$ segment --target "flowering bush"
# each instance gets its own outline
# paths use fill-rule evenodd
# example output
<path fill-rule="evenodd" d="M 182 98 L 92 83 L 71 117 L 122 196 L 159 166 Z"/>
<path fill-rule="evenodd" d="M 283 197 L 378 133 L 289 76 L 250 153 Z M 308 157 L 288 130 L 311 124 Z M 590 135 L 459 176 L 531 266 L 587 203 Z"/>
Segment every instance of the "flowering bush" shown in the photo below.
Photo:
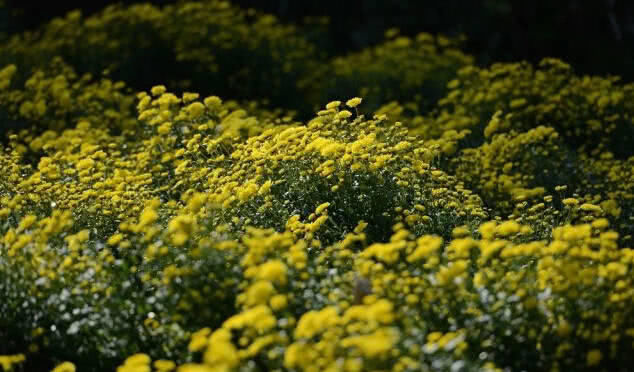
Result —
<path fill-rule="evenodd" d="M 139 4 L 126 7 L 114 5 L 86 18 L 78 11 L 72 12 L 63 18 L 56 18 L 37 31 L 14 35 L 0 47 L 2 54 L 0 61 L 6 63 L 19 63 L 26 73 L 41 66 L 42 62 L 59 55 L 79 73 L 101 74 L 105 70 L 116 78 L 142 89 L 162 82 L 181 90 L 222 91 L 238 99 L 265 99 L 287 107 L 302 108 L 300 89 L 302 81 L 318 62 L 315 47 L 297 32 L 294 26 L 280 24 L 272 15 L 261 14 L 252 10 L 246 11 L 220 0 L 192 1 L 159 7 L 148 4 Z M 168 81 L 159 79 L 156 74 L 170 76 Z"/>
<path fill-rule="evenodd" d="M 634 159 L 630 145 L 632 130 L 631 86 L 615 78 L 579 77 L 566 63 L 548 58 L 536 67 L 523 63 L 476 67 L 451 39 L 420 34 L 415 40 L 390 34 L 385 44 L 345 57 L 325 61 L 296 28 L 219 1 L 184 2 L 158 9 L 150 6 L 112 7 L 84 20 L 75 12 L 35 33 L 14 36 L 0 45 L 7 64 L 0 66 L 0 118 L 3 127 L 0 163 L 0 364 L 3 371 L 116 371 L 120 372 L 305 371 L 381 371 L 625 370 L 634 363 L 634 285 L 633 281 Z M 153 47 L 166 49 L 189 68 L 165 84 L 141 90 L 101 73 L 102 68 L 133 72 L 136 52 Z M 210 89 L 227 84 L 235 87 L 226 99 L 189 91 L 173 93 L 194 80 Z M 306 121 L 297 115 L 306 107 L 319 106 Z M 91 75 L 81 58 L 99 58 Z M 340 89 L 348 94 L 328 103 L 322 101 Z M 294 99 L 272 108 L 265 103 L 278 102 L 291 93 Z"/>
<path fill-rule="evenodd" d="M 315 84 L 318 88 L 314 92 L 318 96 L 311 101 L 322 102 L 338 98 L 359 95 L 363 96 L 366 101 L 364 106 L 371 110 L 375 110 L 385 103 L 393 101 L 408 103 L 414 103 L 419 110 L 427 111 L 439 99 L 445 95 L 448 83 L 455 75 L 457 70 L 473 63 L 473 57 L 464 53 L 459 49 L 460 39 L 451 39 L 441 35 L 435 36 L 423 32 L 413 37 L 400 36 L 398 30 L 392 29 L 386 32 L 386 39 L 382 44 L 342 57 L 335 58 L 328 64 L 324 64 L 321 70 L 314 74 Z"/>

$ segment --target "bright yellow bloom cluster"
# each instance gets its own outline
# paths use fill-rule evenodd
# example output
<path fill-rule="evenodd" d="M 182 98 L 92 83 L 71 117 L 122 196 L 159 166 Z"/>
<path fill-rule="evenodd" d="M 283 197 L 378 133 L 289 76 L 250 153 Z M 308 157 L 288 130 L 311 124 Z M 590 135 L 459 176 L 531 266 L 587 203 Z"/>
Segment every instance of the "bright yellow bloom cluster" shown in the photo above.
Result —
<path fill-rule="evenodd" d="M 185 1 L 160 8 L 149 5 L 114 6 L 85 18 L 75 11 L 35 32 L 15 35 L 0 46 L 0 125 L 12 129 L 0 135 L 0 353 L 2 371 L 30 370 L 47 364 L 55 372 L 114 370 L 119 372 L 342 371 L 421 371 L 583 370 L 627 368 L 634 363 L 634 275 L 634 155 L 630 142 L 634 136 L 634 87 L 615 78 L 581 77 L 560 60 L 546 59 L 539 64 L 509 63 L 478 67 L 458 48 L 460 40 L 425 34 L 406 38 L 391 29 L 382 45 L 326 61 L 295 27 L 281 24 L 274 17 L 238 8 L 223 0 Z M 184 74 L 139 92 L 102 74 L 103 68 L 133 81 L 141 50 L 163 50 Z M 195 88 L 203 86 L 261 101 L 232 101 Z M 310 118 L 294 119 L 308 107 L 317 108 Z"/>
<path fill-rule="evenodd" d="M 14 367 L 25 361 L 25 356 L 22 354 L 17 354 L 15 355 L 0 355 L 0 367 L 1 365 L 3 371 L 6 372 L 12 371 Z"/>

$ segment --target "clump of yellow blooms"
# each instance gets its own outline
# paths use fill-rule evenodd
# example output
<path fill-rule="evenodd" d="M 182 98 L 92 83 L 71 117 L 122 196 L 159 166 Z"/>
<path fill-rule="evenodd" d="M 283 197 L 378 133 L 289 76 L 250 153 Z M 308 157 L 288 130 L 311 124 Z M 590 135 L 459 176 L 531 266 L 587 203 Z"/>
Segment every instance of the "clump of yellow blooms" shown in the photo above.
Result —
<path fill-rule="evenodd" d="M 260 13 L 252 9 L 242 9 L 224 0 L 188 1 L 160 7 L 149 4 L 111 5 L 93 15 L 85 16 L 79 11 L 70 12 L 64 17 L 56 18 L 38 30 L 12 35 L 1 47 L 0 64 L 4 65 L 16 60 L 21 61 L 27 70 L 58 55 L 77 67 L 81 73 L 101 74 L 104 70 L 133 85 L 148 85 L 155 81 L 154 77 L 140 72 L 159 63 L 195 74 L 196 80 L 182 74 L 167 82 L 169 86 L 187 90 L 214 88 L 232 91 L 236 98 L 266 98 L 280 104 L 290 90 L 297 93 L 289 97 L 301 97 L 300 92 L 308 88 L 303 82 L 318 65 L 319 54 L 314 45 L 297 32 L 297 27 L 279 22 L 273 15 Z M 297 99 L 290 107 L 302 105 Z"/>
<path fill-rule="evenodd" d="M 0 365 L 5 372 L 12 371 L 14 367 L 24 362 L 26 357 L 22 354 L 17 354 L 15 355 L 0 355 Z"/>
<path fill-rule="evenodd" d="M 413 37 L 401 36 L 396 29 L 388 30 L 384 43 L 343 57 L 337 57 L 319 67 L 309 79 L 314 86 L 310 101 L 320 101 L 336 98 L 337 95 L 363 96 L 365 106 L 373 110 L 392 101 L 416 104 L 419 112 L 428 110 L 434 102 L 445 94 L 447 83 L 459 68 L 473 63 L 473 58 L 460 50 L 461 38 L 452 39 L 442 36 L 436 36 L 426 33 L 421 33 Z M 356 100 L 352 98 L 348 103 L 350 107 L 354 107 Z M 392 81 L 398 81 L 399 85 L 392 85 Z"/>
<path fill-rule="evenodd" d="M 0 128 L 0 180 L 0 371 L 228 372 L 233 371 L 503 371 L 622 370 L 634 364 L 634 248 L 634 154 L 630 143 L 634 135 L 634 86 L 611 78 L 579 76 L 564 62 L 548 58 L 538 65 L 507 63 L 478 68 L 459 48 L 460 40 L 423 34 L 410 38 L 390 29 L 383 44 L 326 62 L 294 26 L 283 25 L 271 16 L 235 7 L 224 0 L 184 1 L 160 8 L 149 5 L 113 6 L 85 19 L 76 11 L 36 31 L 13 36 L 0 44 Z M 143 48 L 167 50 L 194 75 L 134 90 L 124 78 L 133 78 L 137 56 Z M 192 89 L 203 85 L 234 94 L 226 97 Z M 308 106 L 317 110 L 309 119 L 295 117 Z M 124 81 L 116 82 L 101 71 L 107 68 Z"/>

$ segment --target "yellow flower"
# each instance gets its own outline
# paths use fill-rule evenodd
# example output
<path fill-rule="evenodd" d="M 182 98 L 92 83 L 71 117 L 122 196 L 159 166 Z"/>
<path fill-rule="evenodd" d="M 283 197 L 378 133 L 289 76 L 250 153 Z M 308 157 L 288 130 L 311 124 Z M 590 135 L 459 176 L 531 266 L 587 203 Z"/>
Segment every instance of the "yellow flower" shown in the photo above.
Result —
<path fill-rule="evenodd" d="M 0 71 L 0 90 L 2 90 L 8 88 L 10 84 L 12 77 L 15 73 L 17 69 L 15 65 L 9 65 Z"/>
<path fill-rule="evenodd" d="M 338 108 L 341 105 L 341 101 L 332 101 L 326 105 L 326 109 L 328 109 L 329 110 Z"/>
<path fill-rule="evenodd" d="M 307 355 L 303 351 L 303 344 L 294 343 L 286 348 L 284 356 L 284 367 L 291 369 L 297 366 L 300 366 L 305 359 L 307 359 Z"/>
<path fill-rule="evenodd" d="M 15 355 L 0 355 L 0 368 L 1 366 L 3 371 L 11 371 L 14 364 L 16 364 L 21 363 L 25 361 L 25 357 L 24 354 L 19 354 Z"/>
<path fill-rule="evenodd" d="M 329 201 L 320 205 L 316 208 L 315 213 L 318 215 L 325 211 L 330 205 Z"/>
<path fill-rule="evenodd" d="M 259 189 L 259 186 L 255 183 L 251 182 L 241 187 L 236 190 L 238 199 L 242 202 L 245 202 L 258 193 Z"/>
<path fill-rule="evenodd" d="M 267 331 L 274 327 L 277 322 L 269 307 L 265 305 L 258 305 L 233 316 L 225 321 L 223 324 L 223 328 L 232 329 L 239 329 L 247 326 L 251 327 L 260 332 Z"/>
<path fill-rule="evenodd" d="M 496 231 L 499 235 L 504 237 L 507 236 L 515 234 L 519 232 L 521 227 L 517 222 L 513 221 L 506 221 L 501 224 L 497 226 Z"/>
<path fill-rule="evenodd" d="M 509 106 L 513 109 L 523 106 L 527 103 L 527 100 L 524 98 L 517 98 L 519 99 L 515 99 L 510 102 Z"/>
<path fill-rule="evenodd" d="M 349 107 L 353 108 L 357 106 L 362 102 L 362 98 L 356 97 L 347 101 L 346 104 Z"/>
<path fill-rule="evenodd" d="M 236 348 L 231 341 L 231 331 L 225 328 L 221 328 L 211 335 L 209 345 L 204 355 L 204 360 L 206 364 L 220 366 L 227 368 L 236 367 L 240 361 L 240 359 Z"/>
<path fill-rule="evenodd" d="M 284 295 L 279 294 L 273 296 L 270 301 L 270 307 L 274 310 L 280 310 L 286 307 L 288 302 L 287 297 Z"/>
<path fill-rule="evenodd" d="M 94 165 L 95 164 L 94 160 L 93 160 L 89 158 L 88 158 L 80 160 L 76 165 L 76 168 L 79 170 L 91 169 Z"/>
<path fill-rule="evenodd" d="M 206 203 L 207 199 L 207 195 L 203 193 L 195 193 L 189 200 L 187 204 L 188 208 L 189 209 L 193 212 L 198 212 L 205 203 Z"/>
<path fill-rule="evenodd" d="M 465 226 L 458 226 L 452 230 L 452 237 L 457 238 L 462 238 L 468 235 L 469 235 L 469 229 Z"/>
<path fill-rule="evenodd" d="M 166 87 L 163 85 L 158 85 L 151 88 L 151 94 L 154 96 L 158 96 L 166 92 Z"/>
<path fill-rule="evenodd" d="M 171 131 L 172 125 L 173 124 L 169 122 L 165 122 L 167 123 L 164 123 L 160 126 L 159 126 L 157 130 L 158 134 L 163 135 L 167 134 Z"/>
<path fill-rule="evenodd" d="M 201 350 L 208 345 L 208 337 L 211 332 L 211 328 L 203 328 L 191 335 L 191 340 L 188 346 L 189 351 L 195 352 Z"/>
<path fill-rule="evenodd" d="M 267 281 L 258 281 L 249 287 L 246 292 L 246 301 L 247 305 L 252 306 L 257 305 L 266 304 L 271 296 L 276 292 L 271 282 Z"/>
<path fill-rule="evenodd" d="M 199 102 L 195 102 L 186 107 L 186 111 L 188 112 L 190 121 L 191 120 L 196 119 L 201 116 L 205 109 L 205 106 L 201 103 Z"/>
<path fill-rule="evenodd" d="M 70 362 L 67 361 L 60 364 L 53 369 L 52 372 L 75 372 L 76 370 L 76 368 L 74 364 Z"/>
<path fill-rule="evenodd" d="M 421 237 L 417 239 L 417 244 L 415 249 L 407 258 L 407 262 L 414 262 L 421 259 L 429 257 L 442 246 L 444 240 L 440 237 L 428 235 Z"/>
<path fill-rule="evenodd" d="M 153 364 L 157 372 L 168 372 L 173 370 L 176 366 L 176 365 L 173 361 L 167 360 L 156 360 Z"/>
<path fill-rule="evenodd" d="M 602 211 L 601 207 L 593 204 L 587 203 L 583 203 L 579 208 L 584 211 L 592 212 L 596 212 L 598 213 L 602 212 Z"/>
<path fill-rule="evenodd" d="M 34 215 L 27 215 L 21 220 L 17 230 L 19 232 L 26 230 L 29 228 L 34 224 L 37 219 L 38 218 Z"/>
<path fill-rule="evenodd" d="M 183 95 L 182 99 L 184 103 L 187 103 L 196 100 L 198 97 L 199 99 L 199 94 L 197 93 L 184 92 Z"/>
<path fill-rule="evenodd" d="M 145 208 L 140 217 L 139 216 L 139 221 L 138 226 L 141 228 L 145 227 L 153 223 L 158 219 L 158 215 L 154 209 L 152 208 Z"/>
<path fill-rule="evenodd" d="M 354 336 L 345 338 L 341 341 L 341 346 L 346 347 L 357 347 L 365 357 L 373 358 L 384 355 L 390 351 L 398 340 L 398 334 L 395 329 L 389 328 L 388 329 L 382 328 L 372 333 L 367 335 Z"/>
<path fill-rule="evenodd" d="M 588 352 L 586 356 L 586 361 L 588 366 L 595 366 L 599 364 L 603 358 L 602 352 L 601 351 L 597 349 L 593 349 Z"/>
<path fill-rule="evenodd" d="M 570 325 L 567 321 L 563 320 L 565 321 L 560 322 L 559 326 L 556 331 L 557 331 L 557 334 L 561 337 L 566 337 L 570 334 L 572 330 Z"/>
<path fill-rule="evenodd" d="M 608 227 L 609 225 L 609 220 L 604 218 L 601 218 L 596 220 L 591 223 L 592 227 L 596 228 L 597 229 L 604 229 Z"/>
<path fill-rule="evenodd" d="M 209 96 L 204 99 L 204 104 L 209 108 L 210 108 L 222 105 L 222 101 L 219 97 L 215 96 Z"/>
<path fill-rule="evenodd" d="M 142 353 L 137 353 L 127 358 L 124 363 L 126 365 L 132 366 L 143 365 L 149 365 L 151 361 L 150 357 L 146 354 Z"/>
<path fill-rule="evenodd" d="M 203 364 L 198 364 L 188 363 L 181 366 L 177 369 L 177 372 L 217 372 L 220 371 L 216 368 L 211 367 Z"/>
<path fill-rule="evenodd" d="M 346 119 L 352 116 L 352 114 L 351 112 L 346 110 L 342 110 L 334 117 L 337 119 Z"/>
<path fill-rule="evenodd" d="M 285 284 L 287 280 L 286 276 L 287 272 L 287 267 L 282 261 L 278 260 L 272 260 L 260 265 L 258 272 L 258 278 L 266 280 L 272 282 L 276 282 L 281 284 Z"/>
<path fill-rule="evenodd" d="M 113 235 L 108 239 L 107 244 L 112 246 L 116 245 L 123 239 L 123 235 L 120 233 L 116 233 L 118 234 Z"/>
<path fill-rule="evenodd" d="M 455 239 L 451 242 L 447 248 L 447 253 L 449 258 L 453 260 L 460 258 L 468 258 L 470 254 L 471 249 L 478 246 L 477 242 L 470 238 L 458 238 L 460 239 Z"/>
<path fill-rule="evenodd" d="M 308 312 L 303 315 L 298 322 L 294 332 L 295 338 L 304 338 L 308 339 L 332 326 L 340 323 L 341 319 L 338 314 L 336 308 L 332 307 L 327 307 L 318 311 L 313 310 Z"/>

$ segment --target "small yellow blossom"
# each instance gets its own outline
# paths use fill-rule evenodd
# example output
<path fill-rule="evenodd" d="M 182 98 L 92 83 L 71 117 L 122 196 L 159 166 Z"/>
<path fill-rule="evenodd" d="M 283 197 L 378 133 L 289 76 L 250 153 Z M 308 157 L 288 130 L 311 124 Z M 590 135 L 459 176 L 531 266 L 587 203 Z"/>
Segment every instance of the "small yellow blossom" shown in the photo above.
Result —
<path fill-rule="evenodd" d="M 261 265 L 258 269 L 258 278 L 269 281 L 275 283 L 285 284 L 287 279 L 286 278 L 287 270 L 286 266 L 282 261 L 278 260 L 273 260 L 265 263 Z"/>
<path fill-rule="evenodd" d="M 352 114 L 351 112 L 346 110 L 343 110 L 341 111 L 335 115 L 335 118 L 338 119 L 346 119 L 352 116 Z"/>
<path fill-rule="evenodd" d="M 356 97 L 347 101 L 346 104 L 349 107 L 354 108 L 360 104 L 361 104 L 362 100 L 362 98 Z"/>
<path fill-rule="evenodd" d="M 153 364 L 155 369 L 159 372 L 169 372 L 175 369 L 176 368 L 176 364 L 172 361 L 168 360 L 155 360 Z"/>
<path fill-rule="evenodd" d="M 588 351 L 586 358 L 586 362 L 588 366 L 594 366 L 599 365 L 599 364 L 603 358 L 603 355 L 601 351 L 596 349 L 595 349 Z"/>
<path fill-rule="evenodd" d="M 75 372 L 76 370 L 76 368 L 74 364 L 70 362 L 63 362 L 55 367 L 52 371 L 53 372 Z"/>
<path fill-rule="evenodd" d="M 216 96 L 209 96 L 204 99 L 204 104 L 209 108 L 211 108 L 219 106 L 223 103 L 222 102 L 220 98 Z"/>
<path fill-rule="evenodd" d="M 154 96 L 158 96 L 166 92 L 166 87 L 162 85 L 158 85 L 151 88 L 151 94 Z"/>
<path fill-rule="evenodd" d="M 94 160 L 93 160 L 89 158 L 88 158 L 80 160 L 76 165 L 76 167 L 78 170 L 82 170 L 91 169 L 94 165 L 95 164 Z"/>
<path fill-rule="evenodd" d="M 320 205 L 316 208 L 315 213 L 318 215 L 322 214 L 330 205 L 329 201 Z"/>
<path fill-rule="evenodd" d="M 328 109 L 329 110 L 338 108 L 341 105 L 341 101 L 332 101 L 326 105 L 326 109 Z"/>

